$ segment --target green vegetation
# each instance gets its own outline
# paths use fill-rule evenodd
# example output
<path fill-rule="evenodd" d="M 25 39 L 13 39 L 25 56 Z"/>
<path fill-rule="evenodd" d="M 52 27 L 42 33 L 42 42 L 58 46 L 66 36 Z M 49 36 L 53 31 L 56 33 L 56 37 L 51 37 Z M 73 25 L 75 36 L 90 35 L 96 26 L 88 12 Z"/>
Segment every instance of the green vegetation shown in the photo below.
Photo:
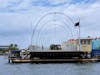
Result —
<path fill-rule="evenodd" d="M 17 44 L 10 44 L 9 49 L 10 50 L 18 50 L 19 49 Z"/>
<path fill-rule="evenodd" d="M 51 44 L 50 46 L 50 50 L 61 50 L 61 45 L 59 45 Z"/>
<path fill-rule="evenodd" d="M 0 46 L 0 55 L 4 54 L 10 51 L 11 50 L 19 50 L 18 45 L 16 44 L 11 44 L 7 46 Z"/>

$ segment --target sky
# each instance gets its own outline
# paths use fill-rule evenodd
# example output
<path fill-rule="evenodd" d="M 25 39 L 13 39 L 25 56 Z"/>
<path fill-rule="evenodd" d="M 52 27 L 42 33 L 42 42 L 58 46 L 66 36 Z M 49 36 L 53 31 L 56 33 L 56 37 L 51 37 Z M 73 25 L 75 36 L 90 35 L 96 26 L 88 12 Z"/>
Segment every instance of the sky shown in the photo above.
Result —
<path fill-rule="evenodd" d="M 12 43 L 14 43 L 18 44 L 20 48 L 27 48 L 31 43 L 31 39 L 33 30 L 35 26 L 41 17 L 46 14 L 52 12 L 60 12 L 65 14 L 69 16 L 73 21 L 74 22 L 76 22 L 80 20 L 81 33 L 81 37 L 85 37 L 89 36 L 94 37 L 99 37 L 100 35 L 100 4 L 100 0 L 0 0 L 0 45 L 8 45 Z M 74 33 L 74 30 L 71 32 Z"/>

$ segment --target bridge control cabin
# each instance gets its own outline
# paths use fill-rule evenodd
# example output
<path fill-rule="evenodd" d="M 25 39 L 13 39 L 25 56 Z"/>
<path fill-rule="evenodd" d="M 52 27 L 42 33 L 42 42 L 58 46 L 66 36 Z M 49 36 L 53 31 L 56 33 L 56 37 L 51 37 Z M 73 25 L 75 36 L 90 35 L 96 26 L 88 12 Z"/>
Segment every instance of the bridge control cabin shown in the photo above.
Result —
<path fill-rule="evenodd" d="M 81 51 L 91 53 L 92 49 L 92 42 L 93 38 L 88 37 L 86 38 L 81 38 L 80 41 Z M 79 47 L 78 43 L 80 42 L 78 40 L 80 39 L 77 39 L 77 45 L 77 49 L 80 49 L 78 47 Z"/>

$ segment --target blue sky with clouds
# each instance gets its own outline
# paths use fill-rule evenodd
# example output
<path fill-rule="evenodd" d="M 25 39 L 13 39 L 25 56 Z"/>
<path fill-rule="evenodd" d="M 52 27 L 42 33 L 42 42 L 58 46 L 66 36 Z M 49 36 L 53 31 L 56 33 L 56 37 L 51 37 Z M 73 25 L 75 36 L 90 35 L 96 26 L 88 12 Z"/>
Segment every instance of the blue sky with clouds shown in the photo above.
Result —
<path fill-rule="evenodd" d="M 95 36 L 100 36 L 100 18 L 100 0 L 0 0 L 0 45 L 7 45 L 11 43 L 16 43 L 20 45 L 20 48 L 25 48 L 29 45 L 31 40 L 32 30 L 34 26 L 39 19 L 41 17 L 45 14 L 51 12 L 61 12 L 68 15 L 69 16 L 75 21 L 80 18 L 81 26 L 81 36 L 83 37 L 90 36 L 97 37 Z"/>

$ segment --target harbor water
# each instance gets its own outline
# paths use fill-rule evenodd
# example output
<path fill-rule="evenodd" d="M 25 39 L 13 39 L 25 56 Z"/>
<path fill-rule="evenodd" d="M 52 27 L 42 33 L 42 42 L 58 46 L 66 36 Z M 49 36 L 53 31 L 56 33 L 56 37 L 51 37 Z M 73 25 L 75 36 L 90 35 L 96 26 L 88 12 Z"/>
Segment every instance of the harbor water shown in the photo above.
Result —
<path fill-rule="evenodd" d="M 8 60 L 6 56 L 0 56 L 0 75 L 99 75 L 100 73 L 100 64 L 99 62 L 93 63 L 63 63 L 49 64 L 51 63 L 47 64 L 37 64 L 25 63 L 21 63 L 17 64 L 19 63 L 14 64 L 10 63 L 9 65 Z"/>

